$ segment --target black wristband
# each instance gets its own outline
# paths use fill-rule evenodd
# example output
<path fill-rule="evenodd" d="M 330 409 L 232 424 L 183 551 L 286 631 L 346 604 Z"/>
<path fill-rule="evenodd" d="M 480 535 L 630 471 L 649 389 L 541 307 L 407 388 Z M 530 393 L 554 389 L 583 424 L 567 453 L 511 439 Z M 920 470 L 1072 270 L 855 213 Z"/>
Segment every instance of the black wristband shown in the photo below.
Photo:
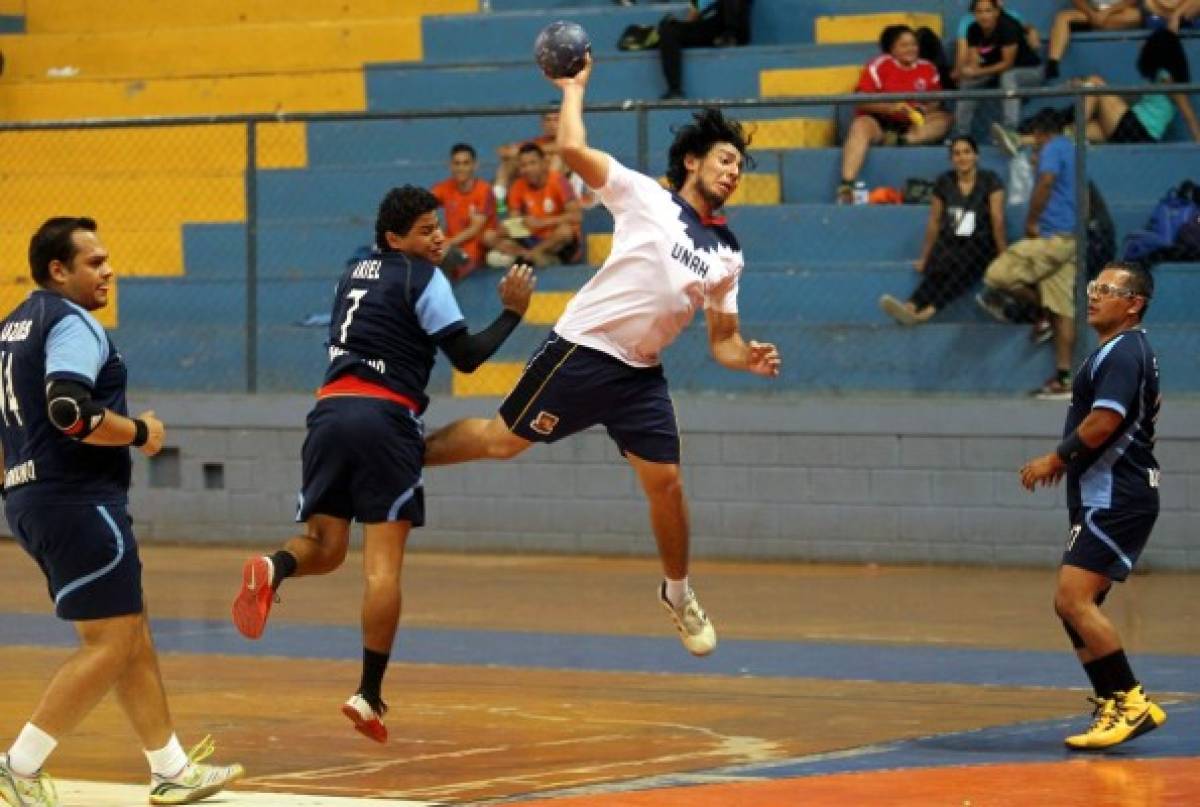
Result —
<path fill-rule="evenodd" d="M 140 447 L 146 444 L 149 438 L 149 431 L 148 424 L 144 421 L 140 419 L 134 419 L 135 429 L 135 434 L 130 444 L 133 447 Z"/>
<path fill-rule="evenodd" d="M 1088 453 L 1090 449 L 1083 442 L 1079 435 L 1077 430 L 1072 430 L 1072 432 L 1064 438 L 1056 448 L 1055 454 L 1066 464 L 1069 465 L 1077 461 Z"/>

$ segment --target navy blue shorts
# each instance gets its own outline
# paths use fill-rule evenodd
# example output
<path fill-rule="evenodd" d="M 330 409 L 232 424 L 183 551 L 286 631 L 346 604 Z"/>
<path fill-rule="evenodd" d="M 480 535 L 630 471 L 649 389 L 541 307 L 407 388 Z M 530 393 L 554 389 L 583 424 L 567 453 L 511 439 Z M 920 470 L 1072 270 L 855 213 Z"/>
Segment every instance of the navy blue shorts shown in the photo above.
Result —
<path fill-rule="evenodd" d="M 1071 511 L 1071 528 L 1061 563 L 1097 573 L 1115 581 L 1125 581 L 1145 547 L 1158 514 L 1096 508 L 1082 508 Z"/>
<path fill-rule="evenodd" d="M 8 522 L 20 544 L 37 561 L 47 580 L 49 593 L 59 618 L 72 621 L 99 619 L 141 613 L 144 607 L 141 580 L 141 564 L 130 518 L 125 507 L 120 505 L 73 505 L 53 504 L 33 507 L 8 507 L 6 511 Z"/>
<path fill-rule="evenodd" d="M 603 424 L 622 452 L 650 462 L 678 464 L 680 460 L 680 442 L 675 412 L 661 366 L 649 368 L 632 367 L 605 353 L 570 342 L 552 332 L 527 365 L 517 384 L 500 407 L 499 413 L 512 432 L 529 441 L 550 443 L 598 424 Z"/>
<path fill-rule="evenodd" d="M 362 396 L 330 397 L 319 401 L 307 417 L 307 433 L 302 449 L 302 482 L 297 518 L 301 523 L 316 513 L 367 523 L 409 521 L 414 528 L 424 524 L 424 509 L 422 471 L 424 458 L 424 430 L 420 419 L 403 406 L 392 401 Z"/>

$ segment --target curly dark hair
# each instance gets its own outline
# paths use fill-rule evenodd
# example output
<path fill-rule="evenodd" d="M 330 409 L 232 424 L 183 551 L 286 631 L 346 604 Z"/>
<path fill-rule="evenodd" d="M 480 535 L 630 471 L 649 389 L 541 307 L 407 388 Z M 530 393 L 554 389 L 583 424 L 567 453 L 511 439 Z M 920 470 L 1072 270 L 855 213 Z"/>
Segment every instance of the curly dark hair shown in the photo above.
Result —
<path fill-rule="evenodd" d="M 81 230 L 94 232 L 98 229 L 95 220 L 88 217 L 53 217 L 44 222 L 31 238 L 28 255 L 32 279 L 40 286 L 46 286 L 50 280 L 50 263 L 56 260 L 69 265 L 77 252 L 73 238 L 75 232 Z"/>
<path fill-rule="evenodd" d="M 1155 81 L 1159 71 L 1167 71 L 1174 83 L 1190 83 L 1190 66 L 1179 36 L 1165 29 L 1157 29 L 1148 37 L 1140 50 L 1136 65 L 1139 74 L 1149 81 Z"/>
<path fill-rule="evenodd" d="M 910 34 L 916 37 L 916 32 L 910 26 L 902 24 L 886 26 L 881 33 L 878 41 L 881 52 L 890 54 L 897 41 L 905 34 Z"/>
<path fill-rule="evenodd" d="M 742 155 L 747 167 L 753 167 L 753 160 L 746 154 L 751 139 L 738 120 L 726 117 L 717 108 L 707 107 L 693 114 L 692 122 L 675 130 L 675 137 L 668 154 L 667 180 L 676 192 L 681 189 L 687 177 L 687 170 L 684 163 L 686 156 L 704 157 L 717 143 L 728 143 L 738 150 Z"/>
<path fill-rule="evenodd" d="M 410 185 L 390 189 L 379 205 L 375 228 L 375 240 L 377 248 L 383 251 L 389 251 L 385 233 L 390 232 L 402 237 L 408 234 L 414 223 L 420 216 L 438 209 L 439 203 L 436 197 L 427 189 Z"/>

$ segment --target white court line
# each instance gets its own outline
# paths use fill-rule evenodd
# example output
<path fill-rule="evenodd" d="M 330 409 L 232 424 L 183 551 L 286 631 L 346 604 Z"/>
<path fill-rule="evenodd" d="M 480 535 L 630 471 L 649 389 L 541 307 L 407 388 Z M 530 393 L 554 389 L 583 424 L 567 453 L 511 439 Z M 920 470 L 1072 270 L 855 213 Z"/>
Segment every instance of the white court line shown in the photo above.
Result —
<path fill-rule="evenodd" d="M 214 807 L 342 807 L 438 807 L 434 802 L 387 799 L 335 797 L 278 793 L 224 791 L 200 803 Z M 56 779 L 55 783 L 63 807 L 144 807 L 148 802 L 149 785 L 132 785 Z"/>

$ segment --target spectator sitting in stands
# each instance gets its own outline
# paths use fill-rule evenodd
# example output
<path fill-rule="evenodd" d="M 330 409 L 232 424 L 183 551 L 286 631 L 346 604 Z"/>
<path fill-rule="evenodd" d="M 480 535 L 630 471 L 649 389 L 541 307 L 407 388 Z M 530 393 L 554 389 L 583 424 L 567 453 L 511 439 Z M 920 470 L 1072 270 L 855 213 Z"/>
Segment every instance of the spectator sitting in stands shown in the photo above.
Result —
<path fill-rule="evenodd" d="M 1011 91 L 1023 87 L 1038 86 L 1041 82 L 1040 59 L 1027 43 L 1026 35 L 1020 23 L 1005 13 L 997 0 L 972 0 L 971 9 L 977 21 L 968 28 L 966 57 L 956 64 L 954 78 L 961 89 L 1000 87 Z M 970 134 L 978 101 L 974 99 L 961 99 L 957 101 L 955 130 L 957 134 Z M 1018 96 L 1003 100 L 1003 122 L 1006 127 L 1015 128 L 1019 122 L 1022 101 Z"/>
<path fill-rule="evenodd" d="M 843 146 L 841 182 L 838 188 L 837 201 L 843 204 L 850 204 L 853 184 L 864 162 L 870 146 L 878 144 L 922 144 L 942 141 L 953 120 L 949 113 L 941 110 L 936 102 L 921 102 L 911 99 L 906 101 L 881 103 L 864 103 L 859 105 Z M 906 24 L 886 27 L 880 37 L 881 55 L 868 62 L 862 72 L 856 91 L 862 93 L 921 92 L 938 91 L 941 87 L 936 66 L 918 57 L 918 42 L 914 31 Z"/>
<path fill-rule="evenodd" d="M 1046 81 L 1055 81 L 1060 75 L 1060 63 L 1067 49 L 1071 32 L 1078 29 L 1102 31 L 1133 29 L 1142 26 L 1142 14 L 1138 0 L 1071 0 L 1072 7 L 1056 14 L 1051 30 L 1045 75 Z"/>
<path fill-rule="evenodd" d="M 690 0 L 687 19 L 665 18 L 659 25 L 659 45 L 661 64 L 667 87 L 662 100 L 684 98 L 682 86 L 682 49 L 694 47 L 725 47 L 749 44 L 750 38 L 750 12 L 751 0 Z"/>
<path fill-rule="evenodd" d="M 483 264 L 485 251 L 497 237 L 497 221 L 495 200 L 489 184 L 475 175 L 477 164 L 475 149 L 469 144 L 457 143 L 450 150 L 450 177 L 435 185 L 431 190 L 444 211 L 446 243 L 446 257 L 441 266 L 452 282 L 458 281 Z"/>
<path fill-rule="evenodd" d="M 916 325 L 926 322 L 947 305 L 968 290 L 980 279 L 989 263 L 1006 248 L 1003 183 L 994 172 L 978 169 L 978 145 L 972 137 L 959 135 L 953 138 L 950 145 L 951 170 L 942 174 L 936 181 L 921 255 L 914 264 L 915 270 L 923 275 L 920 283 L 906 303 L 886 294 L 879 299 L 880 307 L 902 325 Z"/>
<path fill-rule="evenodd" d="M 996 4 L 1000 9 L 1002 15 L 1010 17 L 1019 24 L 1024 32 L 1027 46 L 1036 53 L 1040 51 L 1041 45 L 1040 35 L 1035 27 L 1027 23 L 1019 10 L 1011 6 L 1004 0 L 997 0 Z M 970 26 L 975 23 L 975 14 L 970 10 L 971 0 L 967 0 L 968 12 L 960 17 L 956 30 L 955 39 L 955 64 L 965 64 L 967 59 L 968 47 L 967 37 Z"/>
<path fill-rule="evenodd" d="M 1194 140 L 1200 143 L 1200 123 L 1186 93 L 1148 92 L 1131 105 L 1121 96 L 1111 95 L 1089 96 L 1084 100 L 1088 140 L 1095 143 L 1149 143 L 1161 141 L 1178 112 L 1183 117 Z M 1191 79 L 1187 57 L 1179 37 L 1167 29 L 1158 29 L 1147 38 L 1139 52 L 1136 69 L 1143 78 L 1162 89 L 1172 84 L 1188 84 Z M 1099 76 L 1092 76 L 1081 82 L 1082 86 L 1104 86 L 1106 82 Z"/>
<path fill-rule="evenodd" d="M 526 143 L 520 147 L 518 157 L 520 177 L 513 182 L 508 194 L 508 207 L 512 217 L 504 222 L 505 234 L 498 237 L 487 257 L 488 263 L 494 266 L 507 266 L 518 258 L 540 267 L 558 263 L 573 263 L 580 258 L 582 210 L 566 178 L 559 172 L 549 168 L 549 160 L 537 143 Z"/>
<path fill-rule="evenodd" d="M 494 191 L 497 202 L 502 207 L 506 204 L 508 189 L 518 173 L 518 154 L 522 146 L 531 142 L 537 144 L 550 161 L 550 169 L 563 172 L 563 165 L 558 155 L 558 149 L 556 140 L 559 120 L 559 112 L 556 108 L 543 113 L 541 119 L 542 133 L 533 138 L 499 146 L 496 151 L 499 162 L 494 187 Z M 501 216 L 507 211 L 501 210 Z"/>
<path fill-rule="evenodd" d="M 1200 0 L 1145 0 L 1145 26 L 1152 29 L 1165 28 L 1174 33 L 1178 33 L 1183 28 L 1191 28 L 1200 25 Z"/>
<path fill-rule="evenodd" d="M 1077 218 L 1074 145 L 1062 133 L 1063 126 L 1059 114 L 1051 109 L 1043 109 L 1034 116 L 1031 125 L 1038 154 L 1037 180 L 1029 202 L 1024 238 L 1011 245 L 988 266 L 984 276 L 984 290 L 976 299 L 989 314 L 1003 322 L 1013 321 L 1009 309 L 1021 305 L 1036 309 L 1048 309 L 1055 352 L 1055 373 L 1035 392 L 1039 397 L 1056 398 L 1069 397 L 1071 389 L 1071 371 L 1075 338 L 1075 284 L 1077 269 L 1075 233 Z M 1041 332 L 1035 323 L 1034 339 L 1041 342 Z"/>

